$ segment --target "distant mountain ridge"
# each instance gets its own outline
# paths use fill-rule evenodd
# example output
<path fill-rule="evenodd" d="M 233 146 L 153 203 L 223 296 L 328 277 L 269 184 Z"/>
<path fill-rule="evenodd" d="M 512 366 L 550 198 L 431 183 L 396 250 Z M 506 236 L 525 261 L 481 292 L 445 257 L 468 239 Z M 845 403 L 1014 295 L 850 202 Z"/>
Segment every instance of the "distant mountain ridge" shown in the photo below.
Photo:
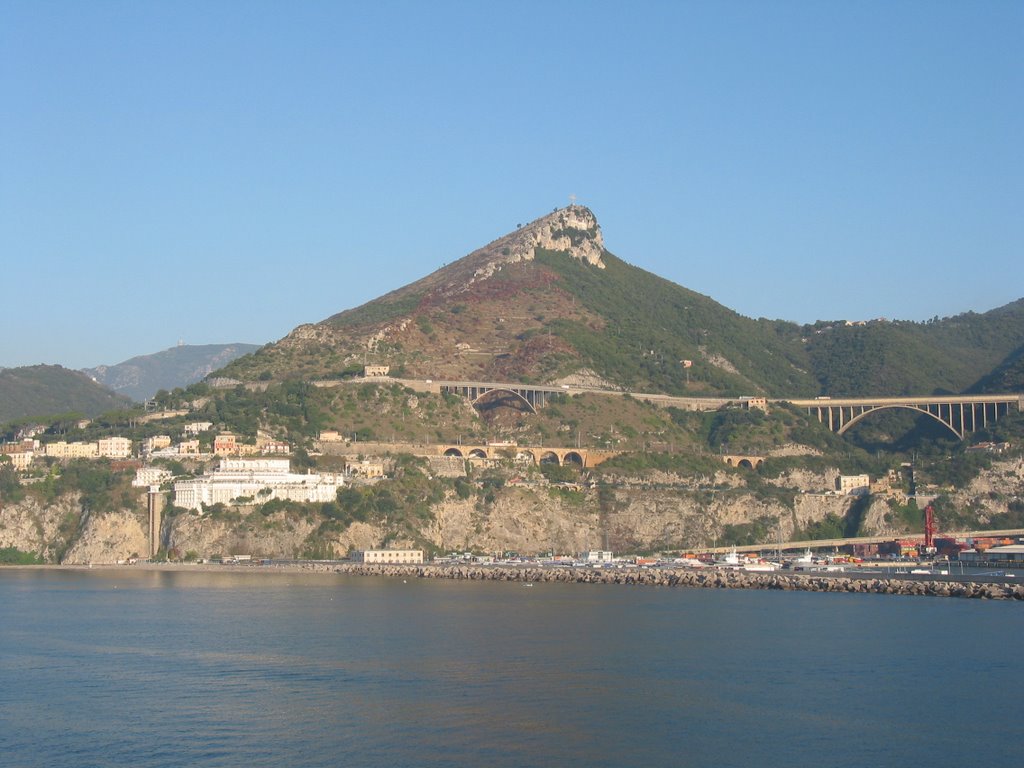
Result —
<path fill-rule="evenodd" d="M 255 351 L 260 346 L 251 344 L 234 343 L 232 344 L 180 345 L 154 354 L 137 356 L 115 365 L 83 369 L 84 373 L 115 392 L 139 401 L 149 399 L 161 389 L 170 391 L 178 387 L 184 387 L 201 380 L 215 370 L 219 369 L 241 356 Z"/>
<path fill-rule="evenodd" d="M 80 372 L 67 369 L 57 365 L 36 365 L 14 368 L 0 369 L 0 423 L 31 418 L 45 418 L 56 414 L 79 413 L 87 417 L 93 417 L 109 411 L 130 406 L 130 400 L 114 393 Z"/>
<path fill-rule="evenodd" d="M 283 339 L 229 364 L 222 374 L 241 380 L 337 378 L 358 372 L 365 362 L 389 365 L 393 375 L 420 378 L 551 383 L 584 380 L 613 388 L 697 396 L 759 394 L 778 396 L 916 394 L 963 391 L 991 384 L 996 366 L 1007 366 L 1024 342 L 1024 299 L 982 314 L 971 312 L 925 323 L 886 320 L 852 324 L 841 320 L 802 325 L 786 321 L 747 318 L 709 298 L 626 263 L 606 250 L 598 219 L 584 206 L 569 206 L 539 218 L 427 276 L 358 307 L 340 312 L 319 323 L 300 326 Z M 1009 384 L 1015 379 L 1003 375 L 998 381 Z"/>

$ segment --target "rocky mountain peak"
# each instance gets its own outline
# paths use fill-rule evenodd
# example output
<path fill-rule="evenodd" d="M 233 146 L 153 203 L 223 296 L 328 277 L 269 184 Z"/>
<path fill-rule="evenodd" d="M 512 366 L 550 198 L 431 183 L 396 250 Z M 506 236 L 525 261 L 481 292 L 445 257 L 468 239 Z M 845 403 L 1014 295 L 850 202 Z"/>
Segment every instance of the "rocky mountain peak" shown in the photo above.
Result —
<path fill-rule="evenodd" d="M 573 205 L 558 209 L 525 225 L 518 226 L 516 230 L 501 237 L 467 256 L 464 262 L 468 265 L 475 265 L 475 270 L 466 285 L 486 278 L 501 270 L 504 265 L 533 260 L 538 250 L 545 250 L 562 252 L 584 263 L 602 269 L 606 268 L 601 256 L 604 250 L 603 236 L 595 215 L 590 209 L 579 205 Z"/>
<path fill-rule="evenodd" d="M 561 251 L 580 261 L 603 269 L 605 266 L 601 259 L 604 248 L 603 236 L 595 215 L 585 206 L 572 205 L 540 218 L 506 236 L 512 254 L 526 260 L 532 259 L 537 249 Z"/>

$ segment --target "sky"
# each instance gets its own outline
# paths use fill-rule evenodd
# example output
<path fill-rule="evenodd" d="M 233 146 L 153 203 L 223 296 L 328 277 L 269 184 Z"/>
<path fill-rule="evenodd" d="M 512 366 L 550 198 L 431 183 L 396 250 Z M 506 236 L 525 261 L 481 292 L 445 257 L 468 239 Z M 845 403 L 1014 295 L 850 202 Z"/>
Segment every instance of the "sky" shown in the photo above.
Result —
<path fill-rule="evenodd" d="M 119 362 L 183 343 L 266 343 L 407 284 L 575 198 L 595 211 L 611 253 L 747 315 L 797 321 L 886 318 L 921 320 L 995 308 L 1024 295 L 1024 2 L 880 0 L 588 2 L 228 1 L 0 0 L 0 281 L 5 331 L 0 336 L 0 368 L 43 363 L 79 368 Z"/>

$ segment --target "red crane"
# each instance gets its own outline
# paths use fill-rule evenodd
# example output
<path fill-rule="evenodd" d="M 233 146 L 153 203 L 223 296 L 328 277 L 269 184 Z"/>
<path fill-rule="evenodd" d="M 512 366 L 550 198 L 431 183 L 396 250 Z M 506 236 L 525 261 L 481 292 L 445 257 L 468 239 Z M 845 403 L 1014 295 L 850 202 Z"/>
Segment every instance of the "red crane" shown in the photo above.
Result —
<path fill-rule="evenodd" d="M 924 512 L 925 516 L 924 525 L 924 542 L 925 550 L 930 553 L 935 551 L 934 539 L 937 528 L 935 520 L 934 510 L 931 505 L 926 505 Z"/>

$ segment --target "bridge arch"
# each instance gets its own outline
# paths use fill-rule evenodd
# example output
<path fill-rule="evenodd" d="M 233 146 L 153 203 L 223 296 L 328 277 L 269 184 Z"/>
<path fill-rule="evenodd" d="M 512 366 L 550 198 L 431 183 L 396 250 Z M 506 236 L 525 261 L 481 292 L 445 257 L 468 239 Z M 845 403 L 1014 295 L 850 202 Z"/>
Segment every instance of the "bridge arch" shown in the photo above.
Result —
<path fill-rule="evenodd" d="M 488 458 L 487 453 L 484 449 L 480 448 L 475 448 L 470 450 L 468 456 L 469 458 L 484 459 Z"/>
<path fill-rule="evenodd" d="M 546 451 L 540 454 L 539 461 L 540 464 L 551 464 L 560 465 L 561 462 L 556 452 L 551 451 Z"/>
<path fill-rule="evenodd" d="M 919 414 L 927 415 L 951 431 L 958 439 L 962 440 L 964 435 L 960 432 L 950 423 L 937 414 L 932 412 L 928 409 L 911 405 L 897 404 L 890 405 L 881 405 L 867 409 L 853 416 L 850 420 L 846 422 L 837 430 L 837 434 L 842 435 L 852 427 L 861 421 L 866 417 L 877 412 L 890 409 L 900 409 L 909 410 Z"/>
<path fill-rule="evenodd" d="M 479 411 L 481 406 L 492 400 L 497 400 L 497 395 L 501 395 L 506 397 L 510 396 L 514 402 L 522 404 L 532 413 L 536 414 L 537 411 L 533 404 L 522 394 L 511 389 L 503 388 L 495 388 L 484 391 L 475 398 L 471 400 L 471 405 Z"/>
<path fill-rule="evenodd" d="M 763 464 L 765 460 L 763 456 L 749 455 L 725 455 L 722 457 L 725 464 L 729 466 L 754 470 L 758 468 Z"/>
<path fill-rule="evenodd" d="M 461 450 L 457 448 L 449 448 L 445 450 L 443 455 L 452 457 L 465 458 Z"/>
<path fill-rule="evenodd" d="M 585 462 L 582 455 L 575 451 L 569 451 L 564 454 L 562 461 L 563 464 L 575 464 L 581 467 L 585 466 Z"/>
<path fill-rule="evenodd" d="M 969 433 L 983 429 L 1014 412 L 1024 412 L 1024 394 L 1013 393 L 998 395 L 968 395 L 866 398 L 820 396 L 813 399 L 796 399 L 789 401 L 795 406 L 804 408 L 832 431 L 841 434 L 869 413 L 887 408 L 902 408 L 928 415 L 945 426 L 961 440 Z"/>

